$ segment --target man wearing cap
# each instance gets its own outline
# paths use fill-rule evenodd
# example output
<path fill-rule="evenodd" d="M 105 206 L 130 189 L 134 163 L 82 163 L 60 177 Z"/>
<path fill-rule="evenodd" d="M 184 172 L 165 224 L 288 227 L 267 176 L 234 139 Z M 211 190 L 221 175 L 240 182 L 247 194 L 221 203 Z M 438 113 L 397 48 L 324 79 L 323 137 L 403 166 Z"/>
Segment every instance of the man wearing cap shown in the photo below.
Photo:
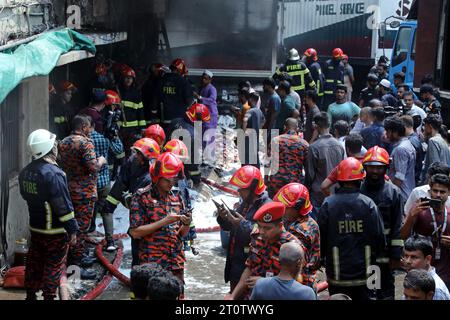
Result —
<path fill-rule="evenodd" d="M 286 212 L 284 218 L 284 222 L 285 228 L 301 241 L 306 250 L 305 255 L 306 264 L 302 270 L 302 283 L 316 290 L 316 273 L 320 267 L 320 233 L 318 224 L 309 214 L 314 210 L 309 198 L 309 192 L 305 186 L 299 183 L 290 183 L 281 188 L 274 198 L 274 201 L 283 203 L 286 207 Z"/>
<path fill-rule="evenodd" d="M 368 286 L 368 278 L 371 272 L 369 267 L 374 265 L 378 256 L 382 253 L 386 245 L 382 217 L 375 203 L 368 197 L 360 193 L 360 185 L 365 176 L 364 170 L 360 161 L 355 158 L 347 158 L 338 165 L 338 180 L 340 188 L 334 195 L 326 198 L 321 207 L 318 218 L 321 240 L 321 253 L 323 264 L 325 265 L 330 294 L 341 293 L 347 294 L 354 300 L 368 300 L 373 295 Z"/>
<path fill-rule="evenodd" d="M 72 118 L 75 116 L 76 112 L 71 103 L 73 96 L 73 94 L 77 91 L 77 87 L 72 83 L 68 81 L 64 81 L 59 84 L 57 90 L 57 94 L 55 98 L 51 100 L 51 104 L 49 110 L 50 115 L 49 124 L 50 131 L 55 133 L 58 139 L 63 139 L 70 134 L 70 126 Z"/>
<path fill-rule="evenodd" d="M 217 90 L 212 84 L 213 73 L 208 70 L 204 70 L 202 77 L 202 86 L 200 94 L 194 93 L 195 98 L 201 103 L 207 106 L 210 112 L 210 121 L 202 123 L 202 133 L 204 141 L 203 145 L 204 149 L 207 145 L 208 147 L 205 151 L 205 158 L 211 162 L 214 162 L 215 158 L 215 131 L 217 128 L 218 115 L 217 104 Z M 208 131 L 207 136 L 204 136 L 206 131 Z"/>
<path fill-rule="evenodd" d="M 377 299 L 386 300 L 393 300 L 395 296 L 395 280 L 392 272 L 400 268 L 400 261 L 402 252 L 403 244 L 400 234 L 403 212 L 403 206 L 405 201 L 399 189 L 389 181 L 385 181 L 385 175 L 389 166 L 389 154 L 385 149 L 375 146 L 367 152 L 362 162 L 367 174 L 366 178 L 361 187 L 361 193 L 372 199 L 377 206 L 383 220 L 387 246 L 381 256 L 377 260 L 377 264 L 381 270 L 381 287 L 377 292 Z"/>
<path fill-rule="evenodd" d="M 222 230 L 230 232 L 230 239 L 227 250 L 227 256 L 224 275 L 225 277 L 225 282 L 230 282 L 230 292 L 232 292 L 238 283 L 245 268 L 245 262 L 247 259 L 250 251 L 249 247 L 251 240 L 251 233 L 255 225 L 254 215 L 261 206 L 272 201 L 268 196 L 266 190 L 263 177 L 258 169 L 253 166 L 244 166 L 236 171 L 230 180 L 230 184 L 237 187 L 241 198 L 236 211 L 237 215 L 233 215 L 223 210 L 219 210 L 217 220 Z"/>
<path fill-rule="evenodd" d="M 391 83 L 386 79 L 384 79 L 380 81 L 379 86 L 379 96 L 384 106 L 390 106 L 395 107 L 398 105 L 398 101 L 392 93 L 391 90 Z"/>
<path fill-rule="evenodd" d="M 286 230 L 283 224 L 283 217 L 285 213 L 285 205 L 279 202 L 274 202 L 263 205 L 255 214 L 254 219 L 257 225 L 252 232 L 251 236 L 250 253 L 245 265 L 246 267 L 237 285 L 230 295 L 226 295 L 226 299 L 235 300 L 242 298 L 248 298 L 251 291 L 258 279 L 266 277 L 272 277 L 278 275 L 280 271 L 279 253 L 281 245 L 288 242 L 296 242 L 300 243 L 296 237 Z"/>
<path fill-rule="evenodd" d="M 359 105 L 361 108 L 369 106 L 369 102 L 374 99 L 378 98 L 378 87 L 379 79 L 377 75 L 373 73 L 369 73 L 367 76 L 367 87 L 363 89 L 360 93 L 359 100 Z"/>

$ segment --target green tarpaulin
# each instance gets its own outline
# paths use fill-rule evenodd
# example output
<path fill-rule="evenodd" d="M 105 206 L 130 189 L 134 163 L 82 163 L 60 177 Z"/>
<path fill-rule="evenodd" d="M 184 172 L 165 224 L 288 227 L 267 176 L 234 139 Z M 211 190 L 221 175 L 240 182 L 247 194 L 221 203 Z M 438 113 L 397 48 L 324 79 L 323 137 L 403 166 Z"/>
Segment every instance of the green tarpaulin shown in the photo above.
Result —
<path fill-rule="evenodd" d="M 44 33 L 31 42 L 21 45 L 8 53 L 0 52 L 0 102 L 2 102 L 11 91 L 24 79 L 35 76 L 41 76 L 48 75 L 56 65 L 61 55 L 73 50 L 85 50 L 93 54 L 96 53 L 95 45 L 85 36 L 70 29 L 69 28 Z"/>

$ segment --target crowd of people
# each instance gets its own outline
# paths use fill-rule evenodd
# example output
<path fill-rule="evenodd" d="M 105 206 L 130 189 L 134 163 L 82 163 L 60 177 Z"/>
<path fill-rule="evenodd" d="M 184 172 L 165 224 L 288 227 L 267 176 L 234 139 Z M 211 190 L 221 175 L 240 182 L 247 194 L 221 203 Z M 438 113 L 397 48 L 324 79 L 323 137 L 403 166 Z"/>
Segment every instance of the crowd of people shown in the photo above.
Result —
<path fill-rule="evenodd" d="M 318 271 L 324 266 L 330 295 L 338 300 L 342 296 L 356 300 L 395 299 L 395 274 L 402 268 L 408 272 L 404 284 L 404 298 L 449 300 L 450 229 L 447 212 L 450 184 L 448 131 L 442 122 L 439 97 L 429 78 L 424 79 L 419 99 L 404 82 L 404 73 L 395 74 L 393 85 L 388 80 L 388 65 L 382 60 L 370 72 L 357 104 L 353 102 L 355 76 L 348 58 L 340 48 L 333 50 L 331 59 L 321 64 L 316 50 L 310 48 L 302 56 L 293 48 L 285 64 L 281 65 L 273 76 L 263 81 L 263 92 L 257 92 L 247 80 L 238 84 L 238 105 L 234 107 L 237 127 L 245 132 L 245 154 L 241 159 L 241 166 L 227 182 L 238 190 L 240 199 L 233 209 L 217 203 L 217 223 L 229 236 L 224 277 L 231 289 L 226 299 L 264 299 L 317 300 Z M 201 124 L 202 134 L 215 132 L 218 123 L 217 92 L 212 82 L 215 74 L 205 69 L 198 89 L 187 78 L 188 71 L 184 60 L 176 59 L 168 66 L 152 64 L 147 80 L 138 87 L 135 70 L 123 64 L 97 64 L 89 90 L 91 101 L 88 107 L 76 109 L 69 104 L 77 86 L 67 81 L 61 83 L 51 101 L 50 131 L 42 129 L 33 132 L 27 141 L 34 159 L 20 174 L 21 194 L 28 203 L 30 214 L 31 245 L 26 271 L 27 299 L 36 299 L 36 292 L 42 290 L 46 299 L 54 299 L 64 265 L 80 265 L 82 279 L 96 279 L 96 273 L 88 269 L 96 259 L 88 254 L 86 236 L 95 230 L 95 215 L 100 212 L 105 228 L 105 251 L 117 250 L 113 235 L 113 213 L 120 202 L 130 211 L 129 235 L 132 239 L 133 270 L 131 274 L 132 291 L 136 299 L 174 299 L 184 297 L 185 250 L 195 251 L 194 241 L 196 237 L 189 188 L 201 184 L 200 163 L 214 165 L 214 154 L 204 154 L 199 163 L 192 161 L 197 150 L 194 143 L 170 138 L 175 129 L 186 129 L 193 137 L 196 121 Z M 253 131 L 259 139 L 261 129 L 269 130 L 268 164 L 261 165 L 258 148 L 249 138 Z M 215 135 L 203 136 L 201 148 L 214 150 Z M 369 285 L 374 265 L 379 271 L 375 288 Z"/>

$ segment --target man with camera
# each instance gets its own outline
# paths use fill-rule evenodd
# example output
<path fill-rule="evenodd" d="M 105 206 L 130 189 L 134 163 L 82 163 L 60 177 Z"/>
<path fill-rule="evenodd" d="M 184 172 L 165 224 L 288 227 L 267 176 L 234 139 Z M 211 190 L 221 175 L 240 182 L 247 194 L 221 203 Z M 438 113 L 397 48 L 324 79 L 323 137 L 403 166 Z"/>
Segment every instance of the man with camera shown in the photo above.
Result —
<path fill-rule="evenodd" d="M 111 156 L 117 157 L 124 154 L 124 150 L 123 145 L 116 132 L 111 133 L 109 128 L 105 125 L 105 132 L 98 132 L 96 128 L 91 134 L 91 138 L 95 148 L 96 155 L 105 157 L 108 161 L 108 163 L 104 165 L 98 173 L 97 186 L 98 199 L 95 205 L 93 219 L 89 231 L 94 232 L 96 227 L 95 219 L 98 212 L 101 212 L 105 231 L 106 247 L 107 251 L 112 251 L 117 250 L 113 240 L 113 220 L 112 213 L 107 212 L 103 212 L 102 208 L 106 205 L 106 199 L 111 189 L 110 180 L 109 168 L 108 166 Z M 101 103 L 105 106 L 110 98 L 108 96 L 105 91 L 105 101 Z M 105 123 L 105 119 L 101 116 L 102 123 Z"/>
<path fill-rule="evenodd" d="M 450 269 L 448 268 L 450 261 L 450 226 L 448 214 L 448 209 L 446 202 L 448 198 L 450 187 L 450 178 L 444 174 L 437 174 L 432 176 L 429 183 L 431 198 L 425 197 L 420 198 L 408 213 L 402 228 L 401 233 L 403 239 L 408 238 L 412 233 L 421 234 L 421 235 L 431 237 L 433 245 L 432 264 L 436 269 L 437 274 L 439 275 L 448 287 L 450 284 Z"/>

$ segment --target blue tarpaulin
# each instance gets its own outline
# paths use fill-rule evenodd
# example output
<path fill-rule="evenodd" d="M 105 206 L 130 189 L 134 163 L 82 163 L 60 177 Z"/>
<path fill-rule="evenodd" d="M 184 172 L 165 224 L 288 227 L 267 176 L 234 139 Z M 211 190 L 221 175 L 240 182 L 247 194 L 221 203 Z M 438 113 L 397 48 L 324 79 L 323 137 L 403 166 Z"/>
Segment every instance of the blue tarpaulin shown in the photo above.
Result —
<path fill-rule="evenodd" d="M 0 102 L 2 102 L 11 91 L 23 80 L 30 77 L 48 75 L 55 67 L 61 55 L 73 50 L 85 50 L 93 54 L 97 53 L 93 42 L 83 35 L 70 29 L 69 28 L 44 33 L 31 42 L 21 45 L 7 53 L 0 51 Z"/>

